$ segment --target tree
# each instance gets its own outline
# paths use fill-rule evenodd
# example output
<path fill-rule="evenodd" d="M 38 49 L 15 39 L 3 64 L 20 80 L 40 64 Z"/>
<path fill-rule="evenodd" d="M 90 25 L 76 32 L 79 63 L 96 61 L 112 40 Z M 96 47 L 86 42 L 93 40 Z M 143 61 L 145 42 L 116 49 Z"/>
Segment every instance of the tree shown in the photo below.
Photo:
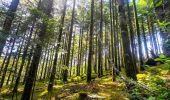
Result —
<path fill-rule="evenodd" d="M 169 53 L 170 47 L 169 49 L 170 38 L 168 34 L 170 33 L 169 26 L 170 28 L 170 24 L 168 24 L 170 20 L 169 21 L 170 17 L 170 11 L 169 13 L 170 5 L 170 1 L 168 0 L 161 0 L 163 1 L 157 0 L 153 0 L 154 7 L 157 17 L 159 21 L 158 21 L 159 23 L 158 24 L 160 28 L 161 34 L 162 37 L 164 41 L 163 42 L 163 48 L 164 54 L 168 57 L 170 57 L 170 51 Z"/>
<path fill-rule="evenodd" d="M 91 17 L 90 28 L 90 32 L 89 37 L 90 35 L 89 42 L 89 48 L 88 61 L 87 74 L 87 82 L 90 82 L 91 80 L 92 64 L 92 58 L 93 52 L 92 47 L 93 43 L 93 39 L 94 25 L 94 0 L 91 0 Z"/>
<path fill-rule="evenodd" d="M 13 97 L 15 92 L 17 95 L 17 90 L 19 83 L 21 75 L 25 62 L 27 56 L 27 52 L 30 44 L 30 41 L 32 36 L 33 30 L 35 26 L 35 20 L 34 20 L 31 28 L 29 37 L 26 45 L 24 49 L 23 55 L 22 56 L 22 60 L 19 70 L 16 80 L 13 91 Z"/>
<path fill-rule="evenodd" d="M 144 46 L 147 57 L 148 59 L 149 57 L 148 48 L 147 44 L 147 40 L 144 26 L 144 20 L 143 15 L 141 19 L 142 21 L 142 25 L 141 23 L 142 30 L 144 41 Z"/>
<path fill-rule="evenodd" d="M 136 66 L 136 62 L 135 49 L 135 35 L 133 30 L 133 26 L 131 18 L 130 6 L 129 5 L 129 0 L 126 0 L 127 7 L 128 21 L 129 25 L 128 23 L 129 27 L 130 39 L 131 43 L 130 41 L 132 49 L 132 54 L 134 66 Z"/>
<path fill-rule="evenodd" d="M 100 12 L 100 16 L 101 14 L 100 19 L 101 17 L 100 22 L 100 32 L 98 41 L 99 43 L 99 51 L 98 54 L 99 52 L 98 56 L 99 54 L 98 58 L 99 56 L 98 61 L 98 77 L 101 77 L 102 75 L 103 68 L 101 67 L 103 67 L 102 64 L 103 64 L 102 59 L 102 53 L 103 49 L 102 49 L 103 35 L 103 0 L 99 1 L 101 2 L 100 6 L 101 4 Z"/>
<path fill-rule="evenodd" d="M 138 40 L 139 48 L 138 49 L 139 53 L 140 67 L 141 70 L 144 70 L 143 55 L 142 50 L 142 45 L 140 31 L 139 24 L 137 12 L 136 1 L 137 0 L 133 0 L 134 9 L 135 17 L 135 22 L 137 33 Z"/>
<path fill-rule="evenodd" d="M 113 43 L 114 45 L 113 34 L 113 20 L 112 22 L 113 17 L 112 14 L 113 16 L 112 12 L 113 14 L 112 8 L 112 6 L 113 8 L 112 3 L 113 5 L 112 0 L 109 0 L 110 6 L 110 17 L 111 23 L 110 21 L 111 26 L 110 24 L 111 28 L 110 26 L 111 31 L 110 29 L 111 33 L 111 49 L 112 59 L 114 62 L 114 48 Z M 114 67 L 113 69 L 113 81 L 115 81 L 116 80 L 115 75 L 116 75 L 115 72 Z"/>
<path fill-rule="evenodd" d="M 41 24 L 39 35 L 38 34 L 40 42 L 41 43 L 37 43 L 36 46 L 32 61 L 30 66 L 30 70 L 28 71 L 28 75 L 26 81 L 24 89 L 22 96 L 22 100 L 29 100 L 30 98 L 33 85 L 33 83 L 34 83 L 37 72 L 40 59 L 42 51 L 43 46 L 42 46 L 41 42 L 42 44 L 45 38 L 46 32 L 47 28 L 46 30 L 48 24 L 45 22 L 49 22 L 48 21 L 51 16 L 51 13 L 53 5 L 53 0 L 42 0 L 44 1 L 40 1 L 40 6 L 41 7 L 37 8 L 45 14 L 42 25 Z"/>
<path fill-rule="evenodd" d="M 136 77 L 137 69 L 134 64 L 133 61 L 132 57 L 132 53 L 130 49 L 130 45 L 128 32 L 127 27 L 125 12 L 125 4 L 124 0 L 117 0 L 119 9 L 120 19 L 120 24 L 122 39 L 123 43 L 123 47 L 125 64 L 126 74 L 127 76 L 134 79 L 134 80 L 138 79 Z"/>
<path fill-rule="evenodd" d="M 68 51 L 66 61 L 65 63 L 65 66 L 69 67 L 70 55 L 71 49 L 71 45 L 73 30 L 74 20 L 75 12 L 75 8 L 76 0 L 74 0 L 72 13 L 71 26 L 70 31 L 68 44 L 68 48 L 67 53 Z M 68 71 L 68 69 L 64 69 L 63 72 L 63 80 L 64 82 L 67 81 Z"/>
<path fill-rule="evenodd" d="M 61 43 L 62 36 L 64 24 L 66 12 L 67 6 L 67 0 L 65 0 L 64 3 L 63 15 L 61 17 L 61 24 L 59 28 L 59 32 L 58 41 L 57 39 L 58 43 L 56 47 L 55 55 L 53 64 L 52 71 L 50 77 L 50 79 L 48 85 L 48 91 L 51 91 L 53 87 L 54 83 L 55 76 L 56 72 L 56 68 L 58 56 L 58 52 L 61 45 L 60 43 Z"/>

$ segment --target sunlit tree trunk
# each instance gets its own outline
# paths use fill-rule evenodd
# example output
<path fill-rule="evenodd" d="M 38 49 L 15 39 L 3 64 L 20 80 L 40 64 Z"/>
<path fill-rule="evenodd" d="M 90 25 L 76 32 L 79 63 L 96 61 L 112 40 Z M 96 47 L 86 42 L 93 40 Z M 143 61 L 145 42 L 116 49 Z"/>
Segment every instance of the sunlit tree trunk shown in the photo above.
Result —
<path fill-rule="evenodd" d="M 170 6 L 170 1 L 168 0 L 160 0 L 162 1 L 158 0 L 153 0 L 155 10 L 157 17 L 161 23 L 164 22 L 162 23 L 166 23 L 170 22 L 170 10 L 169 12 Z M 163 53 L 168 57 L 170 57 L 170 50 L 169 46 L 170 42 L 170 34 L 169 36 L 170 30 L 170 24 L 166 25 L 166 27 L 160 29 L 160 34 L 163 39 Z"/>
<path fill-rule="evenodd" d="M 135 18 L 135 22 L 137 35 L 138 40 L 137 38 L 138 42 L 139 48 L 138 46 L 139 56 L 140 66 L 140 70 L 144 70 L 144 66 L 143 57 L 142 48 L 142 44 L 141 37 L 139 24 L 137 12 L 136 1 L 137 0 L 133 0 L 134 10 Z"/>
<path fill-rule="evenodd" d="M 158 56 L 158 50 L 157 43 L 155 35 L 155 30 L 154 25 L 154 21 L 151 17 L 150 23 L 151 27 L 151 31 L 153 42 L 154 47 L 155 51 L 155 55 Z"/>
<path fill-rule="evenodd" d="M 143 16 L 141 20 L 142 20 L 142 24 L 141 28 L 142 26 L 142 31 L 144 40 L 144 44 L 145 52 L 148 59 L 149 57 L 148 49 L 147 42 L 146 33 L 145 32 L 144 21 Z"/>
<path fill-rule="evenodd" d="M 150 21 L 150 17 L 151 16 L 147 15 L 147 23 L 149 36 L 150 38 L 151 49 L 150 53 L 152 50 L 154 53 L 154 48 L 152 35 L 151 30 Z"/>

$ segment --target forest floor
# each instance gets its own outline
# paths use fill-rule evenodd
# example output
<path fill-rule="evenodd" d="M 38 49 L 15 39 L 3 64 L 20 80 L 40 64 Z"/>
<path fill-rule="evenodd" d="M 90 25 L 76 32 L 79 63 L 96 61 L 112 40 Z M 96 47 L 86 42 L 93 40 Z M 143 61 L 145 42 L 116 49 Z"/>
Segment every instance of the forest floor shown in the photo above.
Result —
<path fill-rule="evenodd" d="M 59 83 L 54 86 L 54 89 L 52 93 L 48 93 L 47 88 L 47 83 L 45 82 L 38 82 L 35 87 L 34 92 L 33 99 L 36 100 L 49 100 L 47 99 L 51 98 L 51 100 L 78 100 L 79 96 L 79 93 L 86 93 L 91 95 L 92 96 L 99 96 L 104 98 L 108 100 L 108 99 L 121 100 L 126 100 L 126 99 L 128 95 L 126 91 L 125 85 L 121 80 L 117 79 L 117 81 L 113 82 L 112 81 L 112 76 L 103 76 L 105 77 L 95 79 L 95 80 L 87 84 L 85 81 L 78 80 L 80 81 L 75 80 L 75 82 L 69 82 L 64 84 L 59 82 L 60 81 L 56 82 Z M 6 99 L 6 100 L 11 99 L 11 95 L 10 91 L 8 87 L 7 87 L 3 89 L 1 93 L 2 93 L 3 97 L 4 97 L 3 100 Z M 21 87 L 18 90 L 18 94 L 17 98 L 20 98 L 23 90 L 23 86 L 19 86 Z M 14 99 L 16 99 L 15 97 Z"/>
<path fill-rule="evenodd" d="M 52 100 L 79 100 L 79 94 L 82 93 L 86 93 L 93 96 L 99 96 L 103 98 L 105 98 L 105 100 L 129 100 L 129 95 L 127 91 L 126 87 L 123 81 L 118 78 L 117 79 L 115 82 L 112 82 L 112 76 L 110 75 L 99 78 L 97 78 L 91 82 L 87 84 L 86 82 L 79 79 L 79 77 L 77 77 L 73 80 L 74 79 L 70 79 L 68 83 L 62 83 L 62 81 L 56 81 L 56 85 L 55 85 L 52 93 L 48 93 L 47 88 L 47 86 L 48 82 L 46 81 L 37 82 L 35 86 L 33 96 L 33 100 L 49 100 L 50 97 L 51 99 Z M 170 65 L 168 64 L 169 65 L 164 64 L 164 65 L 157 66 L 155 67 L 151 67 L 147 68 L 147 70 L 137 75 L 138 79 L 138 82 L 142 83 L 149 87 L 150 88 L 155 91 L 155 90 L 160 94 L 159 98 L 163 98 L 166 96 L 167 99 L 170 93 Z M 2 89 L 1 94 L 3 100 L 10 100 L 11 98 L 11 91 L 9 87 L 7 86 Z M 142 96 L 144 95 L 144 91 L 143 89 L 141 90 L 135 90 L 135 93 L 133 93 L 133 96 L 140 96 L 143 98 Z M 20 85 L 18 91 L 18 96 L 16 97 L 19 99 L 21 97 L 24 85 Z M 147 96 L 147 98 L 155 98 L 152 96 Z M 161 100 L 167 100 L 165 99 L 158 99 Z M 161 91 L 165 91 L 165 93 L 163 92 Z M 156 99 L 152 99 L 150 100 L 154 100 Z"/>

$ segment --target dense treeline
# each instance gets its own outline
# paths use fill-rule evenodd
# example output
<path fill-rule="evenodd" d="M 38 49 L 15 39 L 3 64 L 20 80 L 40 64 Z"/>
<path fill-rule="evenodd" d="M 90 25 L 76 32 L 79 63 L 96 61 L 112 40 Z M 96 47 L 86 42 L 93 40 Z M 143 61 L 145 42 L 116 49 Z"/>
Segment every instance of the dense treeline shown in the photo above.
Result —
<path fill-rule="evenodd" d="M 170 57 L 169 46 L 170 39 L 169 34 L 170 30 L 170 11 L 169 13 L 170 5 L 170 0 L 34 0 L 11 0 L 11 2 L 4 1 L 0 1 L 0 69 L 0 92 L 3 87 L 10 86 L 12 93 L 12 97 L 17 96 L 18 86 L 22 84 L 24 87 L 22 96 L 22 100 L 30 100 L 33 92 L 36 82 L 44 80 L 48 81 L 48 92 L 52 92 L 55 84 L 55 80 L 62 80 L 65 84 L 72 77 L 79 76 L 83 79 L 86 79 L 89 84 L 95 77 L 101 77 L 110 74 L 113 76 L 113 81 L 116 81 L 116 76 L 119 75 L 118 72 L 125 71 L 127 77 L 134 80 L 138 80 L 136 76 L 140 71 L 145 71 L 145 61 L 159 57 L 162 53 L 168 57 Z"/>

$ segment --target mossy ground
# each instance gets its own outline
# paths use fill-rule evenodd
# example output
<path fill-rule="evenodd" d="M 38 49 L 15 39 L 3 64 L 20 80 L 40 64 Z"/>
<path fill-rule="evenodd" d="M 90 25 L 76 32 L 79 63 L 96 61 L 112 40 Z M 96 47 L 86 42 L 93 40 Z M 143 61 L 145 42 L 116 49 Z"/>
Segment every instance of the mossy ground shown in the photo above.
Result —
<path fill-rule="evenodd" d="M 57 80 L 52 93 L 49 93 L 47 90 L 48 81 L 46 81 L 36 82 L 35 89 L 34 87 L 33 99 L 36 100 L 48 100 L 46 99 L 57 100 L 59 99 L 64 100 L 78 100 L 79 96 L 79 93 L 95 94 L 106 98 L 106 100 L 128 100 L 129 96 L 127 92 L 126 87 L 123 81 L 118 78 L 117 79 L 114 83 L 112 80 L 112 76 L 110 75 L 99 78 L 96 78 L 96 79 L 89 83 L 85 83 L 87 82 L 84 80 L 80 80 L 80 78 L 74 78 L 74 80 L 70 79 L 69 79 L 68 83 L 64 83 L 61 81 Z M 148 67 L 146 71 L 142 72 L 141 73 L 137 75 L 138 79 L 138 81 L 143 83 L 145 84 L 152 89 L 156 89 L 160 86 L 156 86 L 158 81 L 160 85 L 160 80 L 166 81 L 165 86 L 163 87 L 168 88 L 170 87 L 170 66 L 169 64 L 165 64 L 163 65 L 152 67 Z M 1 98 L 4 100 L 10 100 L 11 98 L 11 90 L 9 86 L 5 86 L 1 91 Z M 18 94 L 17 99 L 20 99 L 23 89 L 24 86 L 23 85 L 19 85 Z M 15 96 L 15 98 L 14 100 L 17 98 Z"/>

